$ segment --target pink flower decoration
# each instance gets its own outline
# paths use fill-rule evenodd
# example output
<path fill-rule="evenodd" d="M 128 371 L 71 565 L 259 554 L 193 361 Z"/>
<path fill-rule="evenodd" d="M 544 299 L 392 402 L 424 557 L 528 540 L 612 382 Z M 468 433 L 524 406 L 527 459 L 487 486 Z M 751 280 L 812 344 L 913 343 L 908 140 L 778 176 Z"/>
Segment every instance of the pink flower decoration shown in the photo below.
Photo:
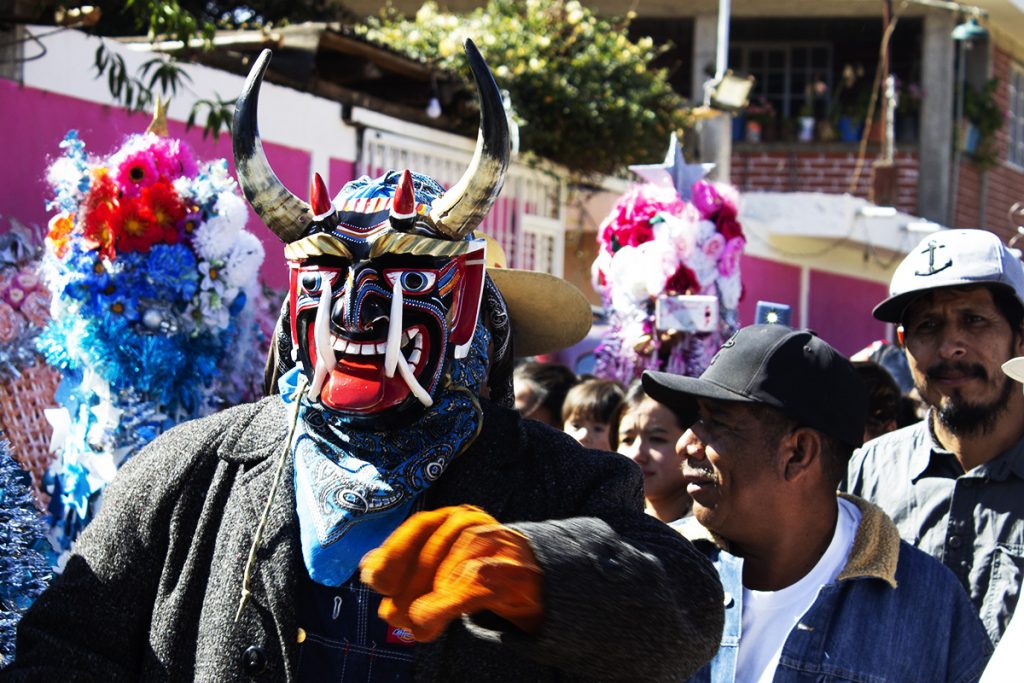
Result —
<path fill-rule="evenodd" d="M 648 183 L 636 187 L 619 200 L 605 219 L 599 232 L 599 239 L 605 250 L 612 253 L 622 246 L 636 246 L 653 239 L 653 230 L 649 222 L 660 212 L 664 212 L 677 215 L 685 209 L 685 204 L 671 187 L 662 187 Z"/>
<path fill-rule="evenodd" d="M 724 249 L 718 264 L 719 273 L 724 277 L 729 277 L 738 271 L 742 254 L 745 247 L 745 239 L 742 237 L 735 237 L 727 242 Z"/>
<path fill-rule="evenodd" d="M 727 240 L 738 238 L 743 238 L 742 228 L 735 216 L 728 208 L 723 208 L 717 217 L 716 226 L 719 232 Z"/>
<path fill-rule="evenodd" d="M 12 308 L 4 302 L 0 302 L 0 343 L 4 343 L 11 342 L 21 334 L 25 327 L 25 320 Z"/>
<path fill-rule="evenodd" d="M 704 180 L 700 180 L 695 183 L 692 188 L 692 201 L 704 219 L 709 219 L 721 209 L 723 205 L 723 201 L 721 196 L 715 186 L 711 183 Z"/>
<path fill-rule="evenodd" d="M 133 152 L 125 157 L 115 170 L 115 179 L 119 187 L 127 197 L 137 197 L 143 188 L 151 185 L 158 181 L 160 176 L 157 166 L 148 149 Z"/>
<path fill-rule="evenodd" d="M 739 191 L 735 186 L 727 184 L 719 184 L 715 186 L 721 199 L 723 210 L 728 212 L 734 217 L 738 215 Z"/>
<path fill-rule="evenodd" d="M 25 296 L 25 292 L 17 286 L 11 286 L 3 295 L 4 300 L 13 308 L 16 310 L 20 308 Z"/>
<path fill-rule="evenodd" d="M 198 168 L 189 146 L 176 139 L 160 139 L 151 149 L 156 168 L 161 176 L 168 179 L 184 176 L 192 178 L 198 174 Z"/>
<path fill-rule="evenodd" d="M 40 285 L 40 280 L 38 276 L 33 270 L 27 269 L 23 269 L 16 274 L 15 278 L 15 282 L 21 289 L 27 293 L 36 290 Z"/>
<path fill-rule="evenodd" d="M 50 322 L 50 298 L 48 294 L 45 290 L 38 290 L 28 294 L 22 304 L 20 311 L 23 316 L 28 319 L 30 323 L 36 327 L 43 327 Z"/>
<path fill-rule="evenodd" d="M 715 233 L 700 247 L 707 257 L 713 261 L 717 262 L 725 248 L 726 244 L 725 238 L 719 233 Z"/>

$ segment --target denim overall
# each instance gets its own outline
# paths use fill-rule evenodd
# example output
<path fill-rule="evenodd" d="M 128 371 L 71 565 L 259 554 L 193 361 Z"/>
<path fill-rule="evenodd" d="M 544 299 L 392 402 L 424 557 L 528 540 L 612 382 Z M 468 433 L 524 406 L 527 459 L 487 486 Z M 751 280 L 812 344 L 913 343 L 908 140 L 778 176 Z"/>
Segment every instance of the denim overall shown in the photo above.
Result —
<path fill-rule="evenodd" d="M 317 584 L 307 577 L 300 581 L 297 592 L 297 614 L 300 636 L 298 663 L 298 681 L 343 681 L 347 682 L 394 681 L 408 681 L 413 679 L 415 643 L 407 632 L 389 625 L 376 616 L 382 597 L 360 582 L 357 572 L 349 581 L 337 588 Z"/>

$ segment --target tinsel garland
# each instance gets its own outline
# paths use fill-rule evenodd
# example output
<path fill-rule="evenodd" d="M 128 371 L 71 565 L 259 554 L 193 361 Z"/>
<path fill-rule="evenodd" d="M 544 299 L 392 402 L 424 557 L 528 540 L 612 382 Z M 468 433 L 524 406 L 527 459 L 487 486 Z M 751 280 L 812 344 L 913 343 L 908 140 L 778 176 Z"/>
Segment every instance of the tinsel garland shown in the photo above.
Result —
<path fill-rule="evenodd" d="M 0 436 L 0 668 L 14 660 L 15 630 L 21 616 L 48 584 L 51 576 L 50 562 L 47 557 L 46 527 L 30 493 L 30 479 L 11 456 L 9 443 Z"/>

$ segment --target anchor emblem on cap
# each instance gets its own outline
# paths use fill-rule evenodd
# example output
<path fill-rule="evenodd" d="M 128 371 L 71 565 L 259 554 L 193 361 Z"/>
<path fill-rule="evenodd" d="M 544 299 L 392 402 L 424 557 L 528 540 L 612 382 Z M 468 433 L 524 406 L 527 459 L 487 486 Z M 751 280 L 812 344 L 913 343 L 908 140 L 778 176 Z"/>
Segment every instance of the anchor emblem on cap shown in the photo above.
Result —
<path fill-rule="evenodd" d="M 922 276 L 930 276 L 942 271 L 952 266 L 952 259 L 948 258 L 942 265 L 936 268 L 936 249 L 945 249 L 945 245 L 940 244 L 933 240 L 929 240 L 927 248 L 918 253 L 924 254 L 928 253 L 928 267 L 927 271 L 915 270 L 915 275 Z"/>
<path fill-rule="evenodd" d="M 714 355 L 711 359 L 709 363 L 709 367 L 717 361 L 723 350 L 732 347 L 736 345 L 735 334 L 725 342 L 724 342 L 718 351 Z"/>

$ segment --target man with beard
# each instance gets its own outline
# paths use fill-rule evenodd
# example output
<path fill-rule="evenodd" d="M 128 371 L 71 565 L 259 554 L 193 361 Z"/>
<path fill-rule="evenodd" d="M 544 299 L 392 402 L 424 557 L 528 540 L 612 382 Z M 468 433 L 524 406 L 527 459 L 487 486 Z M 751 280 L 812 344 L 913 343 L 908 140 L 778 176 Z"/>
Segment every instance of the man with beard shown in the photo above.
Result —
<path fill-rule="evenodd" d="M 280 394 L 169 430 L 126 464 L 107 491 L 103 508 L 76 545 L 62 575 L 38 600 L 19 625 L 16 661 L 3 680 L 556 681 L 608 679 L 674 681 L 684 679 L 712 656 L 722 628 L 722 589 L 710 564 L 690 543 L 643 512 L 640 470 L 619 456 L 583 449 L 573 438 L 512 411 L 512 355 L 548 352 L 580 339 L 589 327 L 590 307 L 577 289 L 550 275 L 494 267 L 495 255 L 477 229 L 500 192 L 510 155 L 508 126 L 500 92 L 479 51 L 467 40 L 467 56 L 480 94 L 481 123 L 475 155 L 462 179 L 446 190 L 432 178 L 407 170 L 351 181 L 332 200 L 321 177 L 314 176 L 308 203 L 292 194 L 276 177 L 259 142 L 255 107 L 270 51 L 256 59 L 236 108 L 232 139 L 240 184 L 263 223 L 284 241 L 291 282 L 268 375 L 279 375 Z"/>
<path fill-rule="evenodd" d="M 936 557 L 954 572 L 974 603 L 993 642 L 998 642 L 1016 606 L 1024 567 L 1024 395 L 1001 370 L 1002 363 L 1024 353 L 1024 270 L 1018 257 L 1001 243 L 996 235 L 983 230 L 951 230 L 930 235 L 911 251 L 894 273 L 888 298 L 873 309 L 876 319 L 897 324 L 897 335 L 905 351 L 917 390 L 930 408 L 924 421 L 869 441 L 850 461 L 846 490 L 878 504 L 893 518 L 903 538 Z"/>

